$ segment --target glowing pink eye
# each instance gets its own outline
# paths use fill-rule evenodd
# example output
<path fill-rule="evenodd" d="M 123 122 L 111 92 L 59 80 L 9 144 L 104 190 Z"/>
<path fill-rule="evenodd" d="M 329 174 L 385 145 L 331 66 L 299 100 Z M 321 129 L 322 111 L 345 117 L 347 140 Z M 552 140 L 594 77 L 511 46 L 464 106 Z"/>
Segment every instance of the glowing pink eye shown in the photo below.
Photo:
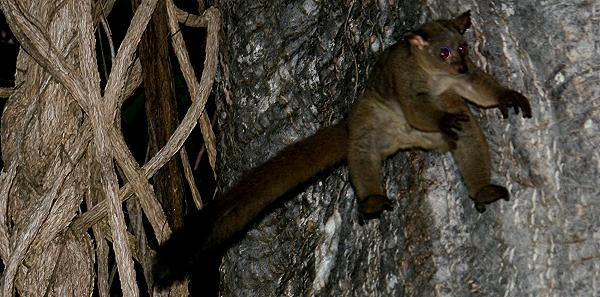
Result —
<path fill-rule="evenodd" d="M 468 53 L 468 46 L 467 44 L 463 44 L 459 46 L 457 50 L 459 54 L 459 55 L 464 56 Z"/>
<path fill-rule="evenodd" d="M 439 55 L 441 59 L 445 60 L 449 58 L 451 54 L 451 52 L 450 48 L 446 47 L 442 47 L 440 50 L 440 51 Z"/>

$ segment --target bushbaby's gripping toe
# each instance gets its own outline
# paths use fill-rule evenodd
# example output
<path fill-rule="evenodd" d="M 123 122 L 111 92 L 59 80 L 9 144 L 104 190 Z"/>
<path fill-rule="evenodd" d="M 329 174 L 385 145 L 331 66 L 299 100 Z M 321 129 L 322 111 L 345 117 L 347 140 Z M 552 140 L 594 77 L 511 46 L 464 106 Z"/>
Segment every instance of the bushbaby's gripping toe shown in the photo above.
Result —
<path fill-rule="evenodd" d="M 362 200 L 358 200 L 358 207 L 359 217 L 361 221 L 365 220 L 369 220 L 379 218 L 382 212 L 386 210 L 389 211 L 393 210 L 392 201 L 385 196 L 381 195 L 371 195 Z"/>
<path fill-rule="evenodd" d="M 488 185 L 479 190 L 475 197 L 470 197 L 474 202 L 476 208 L 478 212 L 482 213 L 486 211 L 485 205 L 490 204 L 498 200 L 502 199 L 509 202 L 509 196 L 508 190 L 504 187 L 496 185 Z"/>

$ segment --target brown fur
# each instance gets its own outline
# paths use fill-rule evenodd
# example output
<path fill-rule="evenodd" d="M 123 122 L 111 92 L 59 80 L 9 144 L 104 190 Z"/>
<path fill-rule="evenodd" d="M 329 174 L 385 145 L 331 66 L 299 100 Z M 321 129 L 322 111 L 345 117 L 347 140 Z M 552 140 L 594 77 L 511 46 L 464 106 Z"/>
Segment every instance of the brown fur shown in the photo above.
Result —
<path fill-rule="evenodd" d="M 156 285 L 166 285 L 174 280 L 183 278 L 192 267 L 206 256 L 213 253 L 243 231 L 261 214 L 289 191 L 325 169 L 332 167 L 347 159 L 353 184 L 358 198 L 358 213 L 364 219 L 378 218 L 382 211 L 392 209 L 392 201 L 387 198 L 381 179 L 382 161 L 402 149 L 422 149 L 443 152 L 451 151 L 478 211 L 485 211 L 485 205 L 500 199 L 508 199 L 508 191 L 503 187 L 490 184 L 491 164 L 488 145 L 482 132 L 466 104 L 465 99 L 481 107 L 499 107 L 504 117 L 508 116 L 508 107 L 514 107 L 517 113 L 521 108 L 525 117 L 531 117 L 531 109 L 527 100 L 523 95 L 503 87 L 492 77 L 477 68 L 461 50 L 467 45 L 461 34 L 471 25 L 470 13 L 466 12 L 454 19 L 433 21 L 406 35 L 405 40 L 386 50 L 374 67 L 364 93 L 356 102 L 347 120 L 320 130 L 314 135 L 286 148 L 275 157 L 246 174 L 237 185 L 190 220 L 183 229 L 178 231 L 159 249 L 154 268 Z M 444 49 L 448 54 L 443 59 Z"/>
<path fill-rule="evenodd" d="M 182 229 L 176 231 L 158 250 L 153 269 L 155 287 L 166 287 L 174 281 L 183 279 L 193 268 L 196 263 L 204 262 L 205 264 L 238 234 L 248 228 L 255 219 L 289 191 L 317 174 L 342 162 L 347 158 L 348 138 L 346 119 L 337 124 L 321 129 L 314 135 L 283 149 L 278 155 L 244 175 L 239 182 L 229 191 L 209 204 L 206 208 L 189 218 Z"/>
<path fill-rule="evenodd" d="M 375 66 L 364 94 L 356 102 L 348 120 L 350 137 L 348 159 L 352 180 L 357 193 L 359 210 L 364 218 L 376 218 L 383 211 L 391 208 L 391 201 L 386 198 L 381 179 L 381 167 L 384 159 L 400 150 L 416 148 L 443 152 L 451 150 L 478 211 L 483 212 L 486 205 L 500 199 L 508 199 L 508 191 L 503 187 L 490 184 L 491 164 L 488 145 L 483 134 L 466 105 L 465 99 L 481 107 L 499 107 L 504 117 L 508 116 L 508 107 L 514 107 L 516 112 L 522 109 L 524 117 L 531 117 L 531 109 L 526 98 L 518 92 L 504 88 L 491 76 L 483 72 L 472 63 L 466 54 L 468 46 L 462 35 L 471 24 L 469 11 L 452 20 L 440 20 L 427 23 L 417 30 L 406 34 L 405 41 L 395 45 L 386 51 Z M 447 51 L 447 55 L 442 59 L 442 50 Z"/>
<path fill-rule="evenodd" d="M 211 221 L 215 222 L 215 229 L 209 238 L 216 242 L 221 242 L 234 235 L 237 231 L 241 230 L 250 223 L 264 210 L 289 191 L 322 171 L 337 165 L 346 159 L 347 149 L 347 122 L 343 120 L 335 125 L 321 129 L 318 133 L 299 142 L 287 147 L 277 155 L 262 165 L 252 170 L 242 178 L 240 182 L 222 197 L 213 201 L 214 205 L 211 209 Z"/>

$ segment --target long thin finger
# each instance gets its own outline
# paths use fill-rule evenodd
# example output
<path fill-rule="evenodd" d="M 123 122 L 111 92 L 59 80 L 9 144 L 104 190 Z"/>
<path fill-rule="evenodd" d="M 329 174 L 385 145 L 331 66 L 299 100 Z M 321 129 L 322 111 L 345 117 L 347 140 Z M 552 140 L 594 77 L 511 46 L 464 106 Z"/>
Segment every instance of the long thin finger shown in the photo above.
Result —
<path fill-rule="evenodd" d="M 499 108 L 501 112 L 504 119 L 506 119 L 508 116 L 508 107 L 505 105 L 500 105 Z"/>
<path fill-rule="evenodd" d="M 523 116 L 526 118 L 531 118 L 532 116 L 532 110 L 530 105 L 528 101 L 526 99 L 521 105 L 521 107 L 523 111 Z"/>

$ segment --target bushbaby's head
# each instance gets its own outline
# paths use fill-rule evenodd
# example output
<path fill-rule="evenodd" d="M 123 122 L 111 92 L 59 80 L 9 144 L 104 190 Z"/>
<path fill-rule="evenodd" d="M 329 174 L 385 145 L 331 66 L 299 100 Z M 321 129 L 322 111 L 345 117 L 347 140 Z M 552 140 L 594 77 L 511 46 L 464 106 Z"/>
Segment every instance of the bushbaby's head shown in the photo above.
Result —
<path fill-rule="evenodd" d="M 419 64 L 426 71 L 433 74 L 442 74 L 457 75 L 466 73 L 468 69 L 466 61 L 466 57 L 468 53 L 468 46 L 463 36 L 464 32 L 471 26 L 470 11 L 467 11 L 455 18 L 450 20 L 439 20 L 430 22 L 425 24 L 415 31 L 410 32 L 405 35 L 405 39 L 409 42 L 411 49 L 411 53 L 415 55 Z"/>

